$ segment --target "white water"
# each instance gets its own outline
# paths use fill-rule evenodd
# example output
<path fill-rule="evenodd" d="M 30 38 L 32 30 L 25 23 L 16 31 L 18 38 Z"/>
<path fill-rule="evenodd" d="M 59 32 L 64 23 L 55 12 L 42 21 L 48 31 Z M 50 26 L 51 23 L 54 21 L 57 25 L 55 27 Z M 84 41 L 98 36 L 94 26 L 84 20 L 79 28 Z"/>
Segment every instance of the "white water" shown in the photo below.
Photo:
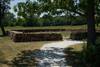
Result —
<path fill-rule="evenodd" d="M 46 44 L 44 44 L 43 48 L 42 46 L 40 50 L 44 53 L 40 54 L 42 58 L 43 59 L 39 60 L 39 66 L 37 67 L 68 67 L 67 64 L 67 63 L 64 56 L 65 55 L 63 51 L 64 49 L 65 48 L 71 45 L 79 44 L 80 43 L 84 43 L 81 41 L 77 41 L 67 40 L 63 40 L 65 41 L 54 42 Z M 39 58 L 38 57 L 38 59 L 39 59 Z"/>
<path fill-rule="evenodd" d="M 56 42 L 45 44 L 44 45 L 41 49 L 45 50 L 49 50 L 47 48 L 53 47 L 60 48 L 65 48 L 69 46 L 74 45 L 81 43 L 83 43 L 83 41 L 75 41 L 69 40 L 66 40 L 62 41 Z"/>

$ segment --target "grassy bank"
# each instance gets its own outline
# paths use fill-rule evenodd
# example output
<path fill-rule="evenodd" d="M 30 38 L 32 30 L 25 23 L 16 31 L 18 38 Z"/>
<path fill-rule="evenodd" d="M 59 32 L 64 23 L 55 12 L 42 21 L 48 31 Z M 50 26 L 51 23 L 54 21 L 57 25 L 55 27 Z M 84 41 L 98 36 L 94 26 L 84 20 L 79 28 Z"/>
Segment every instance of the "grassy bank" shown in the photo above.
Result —
<path fill-rule="evenodd" d="M 15 56 L 16 56 L 17 53 L 23 50 L 31 50 L 38 49 L 42 46 L 44 45 L 42 44 L 49 43 L 44 41 L 42 42 L 26 42 L 16 43 L 12 41 L 9 37 L 1 37 L 0 42 L 0 52 L 1 50 L 7 60 L 11 59 Z"/>

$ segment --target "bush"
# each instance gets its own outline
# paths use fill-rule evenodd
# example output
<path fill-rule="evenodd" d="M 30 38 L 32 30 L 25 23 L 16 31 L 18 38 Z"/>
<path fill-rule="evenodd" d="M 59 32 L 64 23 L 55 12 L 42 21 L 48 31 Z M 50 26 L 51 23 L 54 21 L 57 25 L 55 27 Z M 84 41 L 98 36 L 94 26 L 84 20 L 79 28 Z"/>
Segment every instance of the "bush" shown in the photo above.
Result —
<path fill-rule="evenodd" d="M 72 20 L 71 25 L 85 25 L 87 23 L 82 21 L 77 21 L 73 22 Z"/>
<path fill-rule="evenodd" d="M 25 22 L 21 25 L 26 27 L 30 26 L 28 27 L 33 26 L 39 26 L 41 25 L 37 22 Z"/>
<path fill-rule="evenodd" d="M 72 50 L 74 49 L 72 48 L 66 48 L 64 51 L 66 55 L 65 55 L 68 66 L 69 65 L 73 67 L 98 67 L 100 64 L 100 44 L 92 45 L 88 44 L 90 45 L 86 44 L 82 44 L 85 46 L 83 46 L 83 50 L 79 51 Z M 80 45 L 82 45 L 81 43 Z"/>
<path fill-rule="evenodd" d="M 71 39 L 74 40 L 82 40 L 87 39 L 87 31 L 86 33 L 83 29 L 83 32 L 82 30 L 80 31 L 79 29 L 78 31 L 72 32 L 70 36 Z M 100 37 L 100 32 L 96 32 L 96 36 L 99 37 Z"/>
<path fill-rule="evenodd" d="M 72 32 L 70 36 L 71 39 L 74 40 L 82 40 L 87 38 L 87 33 L 85 32 Z"/>

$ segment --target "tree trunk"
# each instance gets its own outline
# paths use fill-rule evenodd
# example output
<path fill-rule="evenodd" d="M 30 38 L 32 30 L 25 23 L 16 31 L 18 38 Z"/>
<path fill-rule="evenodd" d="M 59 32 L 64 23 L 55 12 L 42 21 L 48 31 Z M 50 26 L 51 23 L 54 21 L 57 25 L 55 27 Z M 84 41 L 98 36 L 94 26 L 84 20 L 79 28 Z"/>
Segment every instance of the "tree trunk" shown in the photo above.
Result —
<path fill-rule="evenodd" d="M 0 17 L 1 21 L 0 22 L 0 26 L 2 33 L 3 36 L 7 35 L 6 34 L 3 23 L 4 17 L 4 12 L 1 12 L 0 10 L 0 14 L 1 16 Z"/>
<path fill-rule="evenodd" d="M 3 26 L 1 26 L 1 30 L 4 37 L 6 34 L 5 30 Z"/>
<path fill-rule="evenodd" d="M 88 30 L 87 35 L 88 35 L 87 42 L 88 45 L 95 45 L 96 37 L 95 23 L 95 16 L 94 18 L 95 12 L 95 0 L 90 1 L 92 0 L 88 0 L 87 2 L 88 4 L 87 9 L 88 7 L 87 12 L 87 25 L 88 27 L 87 32 Z"/>
<path fill-rule="evenodd" d="M 2 33 L 2 35 L 5 36 L 6 34 L 2 21 L 0 22 L 0 26 Z M 1 20 L 2 20 L 2 19 L 1 18 Z"/>
<path fill-rule="evenodd" d="M 6 34 L 3 23 L 4 22 L 2 21 L 7 19 L 4 19 L 4 15 L 5 7 L 0 7 L 1 8 L 0 11 L 0 17 L 1 21 L 0 22 L 0 26 L 3 36 L 7 35 Z M 4 1 L 3 0 L 3 2 L 4 2 Z M 1 4 L 1 3 L 0 2 L 0 4 Z"/>

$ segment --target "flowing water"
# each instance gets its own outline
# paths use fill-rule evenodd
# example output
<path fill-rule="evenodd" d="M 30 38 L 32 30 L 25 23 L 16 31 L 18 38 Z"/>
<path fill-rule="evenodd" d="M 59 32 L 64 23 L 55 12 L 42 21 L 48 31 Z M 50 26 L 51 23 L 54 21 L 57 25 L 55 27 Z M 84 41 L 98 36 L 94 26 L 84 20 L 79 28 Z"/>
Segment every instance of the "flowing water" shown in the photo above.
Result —
<path fill-rule="evenodd" d="M 41 47 L 40 51 L 38 51 L 34 54 L 37 59 L 38 57 L 38 63 L 37 67 L 68 67 L 67 64 L 67 60 L 66 62 L 64 55 L 65 57 L 64 51 L 63 53 L 64 48 L 68 47 L 68 46 L 77 44 L 82 43 L 84 42 L 80 41 L 73 41 L 69 40 L 65 40 L 63 41 L 55 42 L 47 44 L 46 44 L 42 47 Z"/>

